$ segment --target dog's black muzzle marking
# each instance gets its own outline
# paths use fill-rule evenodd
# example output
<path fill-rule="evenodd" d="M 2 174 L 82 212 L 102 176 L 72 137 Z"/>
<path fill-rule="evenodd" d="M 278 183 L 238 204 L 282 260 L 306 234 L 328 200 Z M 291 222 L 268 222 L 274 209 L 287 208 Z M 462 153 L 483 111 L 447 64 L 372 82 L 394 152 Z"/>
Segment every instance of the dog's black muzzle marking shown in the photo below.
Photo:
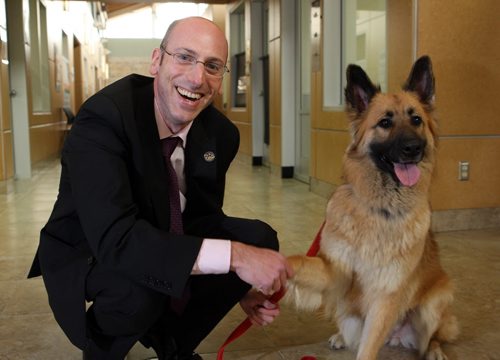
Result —
<path fill-rule="evenodd" d="M 394 167 L 394 163 L 400 163 L 404 164 L 411 163 L 417 163 L 421 161 L 424 155 L 427 142 L 426 140 L 421 138 L 416 135 L 410 136 L 400 136 L 384 142 L 372 143 L 370 146 L 371 153 L 370 154 L 372 159 L 378 168 L 382 171 L 390 174 L 396 183 L 400 183 L 395 173 Z"/>

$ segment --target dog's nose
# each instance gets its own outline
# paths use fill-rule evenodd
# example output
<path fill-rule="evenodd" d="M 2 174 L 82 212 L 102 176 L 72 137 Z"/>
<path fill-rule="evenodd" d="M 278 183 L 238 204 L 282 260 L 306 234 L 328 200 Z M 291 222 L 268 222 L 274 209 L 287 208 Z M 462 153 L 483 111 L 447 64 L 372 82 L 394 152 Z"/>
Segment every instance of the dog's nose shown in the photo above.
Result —
<path fill-rule="evenodd" d="M 405 141 L 402 145 L 402 149 L 401 150 L 404 156 L 408 158 L 413 158 L 421 154 L 423 149 L 425 145 L 425 142 L 419 139 L 413 139 Z"/>

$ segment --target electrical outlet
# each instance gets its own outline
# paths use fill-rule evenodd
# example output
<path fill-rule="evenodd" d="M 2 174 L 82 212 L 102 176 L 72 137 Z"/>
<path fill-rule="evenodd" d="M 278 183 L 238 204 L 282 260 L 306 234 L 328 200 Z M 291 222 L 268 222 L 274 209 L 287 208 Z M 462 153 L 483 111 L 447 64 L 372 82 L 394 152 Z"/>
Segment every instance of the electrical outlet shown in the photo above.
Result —
<path fill-rule="evenodd" d="M 463 181 L 468 181 L 469 179 L 469 174 L 470 166 L 468 161 L 459 161 L 458 176 L 458 180 Z"/>

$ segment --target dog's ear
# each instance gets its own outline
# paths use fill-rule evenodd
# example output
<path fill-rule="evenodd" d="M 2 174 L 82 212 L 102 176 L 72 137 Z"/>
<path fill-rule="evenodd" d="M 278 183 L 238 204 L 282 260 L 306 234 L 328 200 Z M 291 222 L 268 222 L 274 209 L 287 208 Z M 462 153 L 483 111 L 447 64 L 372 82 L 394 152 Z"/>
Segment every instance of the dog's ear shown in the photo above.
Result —
<path fill-rule="evenodd" d="M 416 61 L 404 86 L 403 85 L 403 90 L 408 91 L 415 92 L 418 96 L 421 102 L 428 105 L 432 105 L 434 101 L 435 87 L 435 82 L 430 57 L 426 56 L 422 56 Z"/>
<path fill-rule="evenodd" d="M 347 85 L 345 89 L 345 94 L 346 104 L 349 111 L 353 111 L 358 115 L 365 111 L 369 103 L 375 94 L 380 91 L 380 87 L 374 85 L 365 72 L 360 66 L 351 64 L 347 68 L 346 72 L 347 80 Z"/>

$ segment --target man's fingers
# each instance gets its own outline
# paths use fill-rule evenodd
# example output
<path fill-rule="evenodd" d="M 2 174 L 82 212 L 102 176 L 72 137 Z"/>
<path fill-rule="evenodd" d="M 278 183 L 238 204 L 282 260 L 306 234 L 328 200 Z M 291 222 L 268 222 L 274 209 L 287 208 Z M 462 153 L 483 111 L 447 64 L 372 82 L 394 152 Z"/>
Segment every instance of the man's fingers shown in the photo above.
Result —
<path fill-rule="evenodd" d="M 266 300 L 262 302 L 262 309 L 273 310 L 279 308 L 278 304 L 275 304 L 268 300 Z"/>
<path fill-rule="evenodd" d="M 262 317 L 273 318 L 277 317 L 280 313 L 280 310 L 278 309 L 267 309 L 261 308 L 261 309 L 257 311 L 258 316 Z"/>
<path fill-rule="evenodd" d="M 280 278 L 276 278 L 275 280 L 274 278 L 272 289 L 273 293 L 278 292 L 281 288 L 281 283 Z"/>
<path fill-rule="evenodd" d="M 271 314 L 273 315 L 262 314 L 264 313 L 258 312 L 250 315 L 249 314 L 249 318 L 253 324 L 264 326 L 269 324 L 272 323 L 277 315 Z"/>

